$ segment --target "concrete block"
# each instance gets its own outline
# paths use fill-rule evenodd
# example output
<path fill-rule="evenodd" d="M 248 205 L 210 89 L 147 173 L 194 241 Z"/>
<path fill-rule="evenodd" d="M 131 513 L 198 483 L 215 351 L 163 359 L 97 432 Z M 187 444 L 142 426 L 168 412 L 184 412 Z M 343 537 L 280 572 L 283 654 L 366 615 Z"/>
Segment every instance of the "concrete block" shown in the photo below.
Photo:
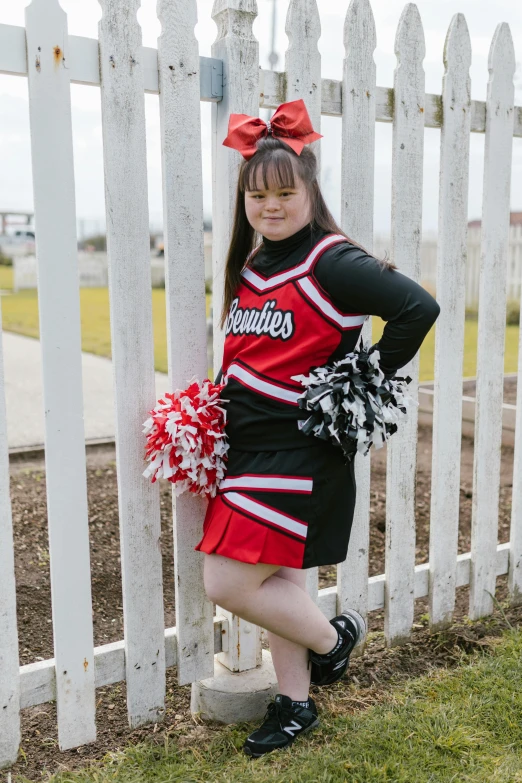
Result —
<path fill-rule="evenodd" d="M 198 714 L 204 720 L 211 720 L 226 724 L 259 720 L 264 716 L 269 701 L 279 690 L 270 652 L 262 650 L 262 666 L 243 672 L 232 672 L 215 659 L 213 677 L 193 683 L 191 697 L 191 713 Z"/>

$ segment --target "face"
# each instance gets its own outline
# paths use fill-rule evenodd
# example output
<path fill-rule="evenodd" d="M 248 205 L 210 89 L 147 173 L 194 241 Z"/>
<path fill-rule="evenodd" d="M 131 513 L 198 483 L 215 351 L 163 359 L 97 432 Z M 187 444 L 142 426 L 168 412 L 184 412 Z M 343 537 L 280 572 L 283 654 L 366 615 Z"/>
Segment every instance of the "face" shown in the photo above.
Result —
<path fill-rule="evenodd" d="M 249 222 L 255 230 L 268 239 L 274 241 L 286 239 L 301 230 L 306 224 L 310 222 L 311 212 L 308 193 L 305 184 L 296 173 L 294 187 L 278 187 L 269 183 L 270 187 L 266 190 L 261 176 L 258 180 L 257 185 L 259 189 L 245 192 L 245 204 L 246 214 Z"/>

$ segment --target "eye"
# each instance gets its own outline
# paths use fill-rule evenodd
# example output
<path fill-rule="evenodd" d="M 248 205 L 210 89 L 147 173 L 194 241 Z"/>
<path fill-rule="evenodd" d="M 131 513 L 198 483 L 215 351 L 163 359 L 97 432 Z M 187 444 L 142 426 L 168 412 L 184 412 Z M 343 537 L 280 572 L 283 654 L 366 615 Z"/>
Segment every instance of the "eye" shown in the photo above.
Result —
<path fill-rule="evenodd" d="M 285 191 L 281 193 L 281 195 L 282 197 L 291 196 L 293 192 Z"/>

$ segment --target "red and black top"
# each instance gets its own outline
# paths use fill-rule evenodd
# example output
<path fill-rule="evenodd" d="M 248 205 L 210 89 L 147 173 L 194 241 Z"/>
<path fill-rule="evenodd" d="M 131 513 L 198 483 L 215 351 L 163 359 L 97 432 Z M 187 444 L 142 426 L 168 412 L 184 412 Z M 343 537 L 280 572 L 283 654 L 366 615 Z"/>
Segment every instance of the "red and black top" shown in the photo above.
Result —
<path fill-rule="evenodd" d="M 292 376 L 306 374 L 313 368 L 341 358 L 356 347 L 362 326 L 369 315 L 378 315 L 388 321 L 379 345 L 384 372 L 394 372 L 412 359 L 440 311 L 437 302 L 420 286 L 401 273 L 385 268 L 376 260 L 348 242 L 344 236 L 313 231 L 307 226 L 290 238 L 275 243 L 266 239 L 250 259 L 245 269 L 226 321 L 223 372 L 226 385 L 221 397 L 227 400 L 227 433 L 231 447 L 243 451 L 277 451 L 311 446 L 310 439 L 299 431 L 297 420 L 308 415 L 299 409 L 297 399 L 304 389 Z"/>

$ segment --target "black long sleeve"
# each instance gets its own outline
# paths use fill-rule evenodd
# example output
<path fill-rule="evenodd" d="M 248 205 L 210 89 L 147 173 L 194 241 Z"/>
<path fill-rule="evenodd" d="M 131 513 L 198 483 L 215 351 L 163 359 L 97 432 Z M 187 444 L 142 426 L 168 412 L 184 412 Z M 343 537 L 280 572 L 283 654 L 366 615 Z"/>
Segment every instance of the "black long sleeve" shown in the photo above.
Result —
<path fill-rule="evenodd" d="M 341 311 L 380 316 L 386 323 L 383 334 L 377 345 L 379 349 L 381 369 L 388 374 L 395 372 L 406 364 L 415 356 L 427 334 L 439 315 L 440 307 L 434 298 L 421 286 L 399 271 L 385 267 L 373 257 L 353 245 L 343 243 L 328 250 L 317 263 L 315 273 L 317 280 Z"/>
<path fill-rule="evenodd" d="M 421 286 L 399 271 L 390 269 L 358 247 L 347 242 L 335 246 L 327 250 L 317 263 L 314 270 L 315 277 L 337 307 L 344 313 L 357 313 L 380 316 L 386 323 L 382 337 L 378 343 L 383 371 L 387 374 L 392 374 L 406 364 L 415 356 L 427 334 L 439 315 L 440 307 L 434 298 Z M 313 247 L 327 233 L 318 229 L 311 231 L 308 225 L 289 239 L 276 242 L 265 239 L 253 262 L 254 268 L 263 274 L 270 275 L 283 271 L 300 262 Z M 353 333 L 346 332 L 336 353 L 330 360 L 341 358 L 355 347 L 352 339 Z"/>

